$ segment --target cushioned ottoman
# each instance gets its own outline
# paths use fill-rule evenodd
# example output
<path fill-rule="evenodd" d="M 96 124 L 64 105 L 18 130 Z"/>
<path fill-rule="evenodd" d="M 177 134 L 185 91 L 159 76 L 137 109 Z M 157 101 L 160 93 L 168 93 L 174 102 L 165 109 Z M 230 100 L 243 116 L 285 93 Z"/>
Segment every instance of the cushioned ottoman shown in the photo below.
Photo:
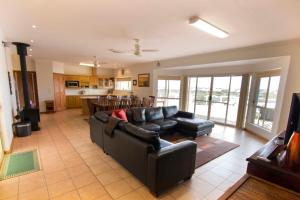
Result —
<path fill-rule="evenodd" d="M 179 130 L 180 131 L 185 134 L 194 138 L 195 138 L 198 136 L 204 135 L 207 134 L 207 135 L 211 133 L 214 126 L 214 122 L 208 120 L 204 120 L 197 118 L 191 119 L 185 118 L 177 117 L 173 119 L 178 122 L 177 126 Z"/>

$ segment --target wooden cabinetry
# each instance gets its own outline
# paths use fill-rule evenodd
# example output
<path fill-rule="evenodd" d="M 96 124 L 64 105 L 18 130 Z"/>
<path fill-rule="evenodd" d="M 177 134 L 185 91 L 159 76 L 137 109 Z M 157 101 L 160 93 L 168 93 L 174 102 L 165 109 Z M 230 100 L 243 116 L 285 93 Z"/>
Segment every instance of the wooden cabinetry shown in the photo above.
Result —
<path fill-rule="evenodd" d="M 54 73 L 53 75 L 54 89 L 54 101 L 55 111 L 60 111 L 65 109 L 65 78 L 63 74 L 58 74 Z"/>
<path fill-rule="evenodd" d="M 66 107 L 69 108 L 80 108 L 82 106 L 82 102 L 80 96 L 66 96 Z"/>

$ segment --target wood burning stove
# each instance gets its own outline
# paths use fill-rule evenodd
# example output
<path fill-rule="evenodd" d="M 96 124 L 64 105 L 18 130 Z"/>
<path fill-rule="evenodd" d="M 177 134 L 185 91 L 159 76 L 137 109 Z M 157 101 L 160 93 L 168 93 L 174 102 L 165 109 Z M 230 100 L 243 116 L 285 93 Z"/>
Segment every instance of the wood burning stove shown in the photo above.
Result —
<path fill-rule="evenodd" d="M 24 102 L 25 106 L 20 111 L 21 122 L 26 122 L 30 121 L 31 123 L 31 127 L 32 131 L 35 131 L 39 130 L 39 124 L 40 118 L 39 109 L 37 108 L 32 108 L 30 104 L 29 89 L 28 83 L 27 68 L 26 59 L 27 53 L 27 49 L 30 45 L 25 43 L 15 42 L 12 43 L 17 47 L 17 52 L 19 56 L 21 69 L 22 81 L 23 90 Z"/>

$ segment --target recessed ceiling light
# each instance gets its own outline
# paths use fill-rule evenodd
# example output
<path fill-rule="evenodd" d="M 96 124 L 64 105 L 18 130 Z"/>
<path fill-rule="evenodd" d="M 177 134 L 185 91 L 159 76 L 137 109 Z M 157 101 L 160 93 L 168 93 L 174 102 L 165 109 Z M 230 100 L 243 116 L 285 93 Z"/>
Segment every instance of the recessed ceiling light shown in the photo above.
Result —
<path fill-rule="evenodd" d="M 79 63 L 80 66 L 83 66 L 94 67 L 94 64 L 88 63 Z"/>
<path fill-rule="evenodd" d="M 32 47 L 31 49 L 30 47 L 29 51 L 33 51 Z"/>
<path fill-rule="evenodd" d="M 31 43 L 34 43 L 34 40 L 30 40 Z"/>
<path fill-rule="evenodd" d="M 31 56 L 33 55 L 29 54 L 30 57 L 33 57 Z"/>
<path fill-rule="evenodd" d="M 198 29 L 202 31 L 210 34 L 219 38 L 225 38 L 229 36 L 230 35 L 221 29 L 200 18 L 198 17 L 193 17 L 189 19 L 189 24 Z"/>
<path fill-rule="evenodd" d="M 36 25 L 32 25 L 32 28 L 35 29 L 38 27 Z"/>

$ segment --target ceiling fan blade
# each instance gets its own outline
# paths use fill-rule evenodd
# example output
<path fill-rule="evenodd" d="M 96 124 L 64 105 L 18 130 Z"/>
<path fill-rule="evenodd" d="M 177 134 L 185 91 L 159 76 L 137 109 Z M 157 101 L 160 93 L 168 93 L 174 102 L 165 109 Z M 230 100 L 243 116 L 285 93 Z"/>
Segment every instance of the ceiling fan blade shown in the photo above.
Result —
<path fill-rule="evenodd" d="M 145 52 L 158 52 L 160 50 L 156 49 L 143 49 L 140 51 Z"/>

